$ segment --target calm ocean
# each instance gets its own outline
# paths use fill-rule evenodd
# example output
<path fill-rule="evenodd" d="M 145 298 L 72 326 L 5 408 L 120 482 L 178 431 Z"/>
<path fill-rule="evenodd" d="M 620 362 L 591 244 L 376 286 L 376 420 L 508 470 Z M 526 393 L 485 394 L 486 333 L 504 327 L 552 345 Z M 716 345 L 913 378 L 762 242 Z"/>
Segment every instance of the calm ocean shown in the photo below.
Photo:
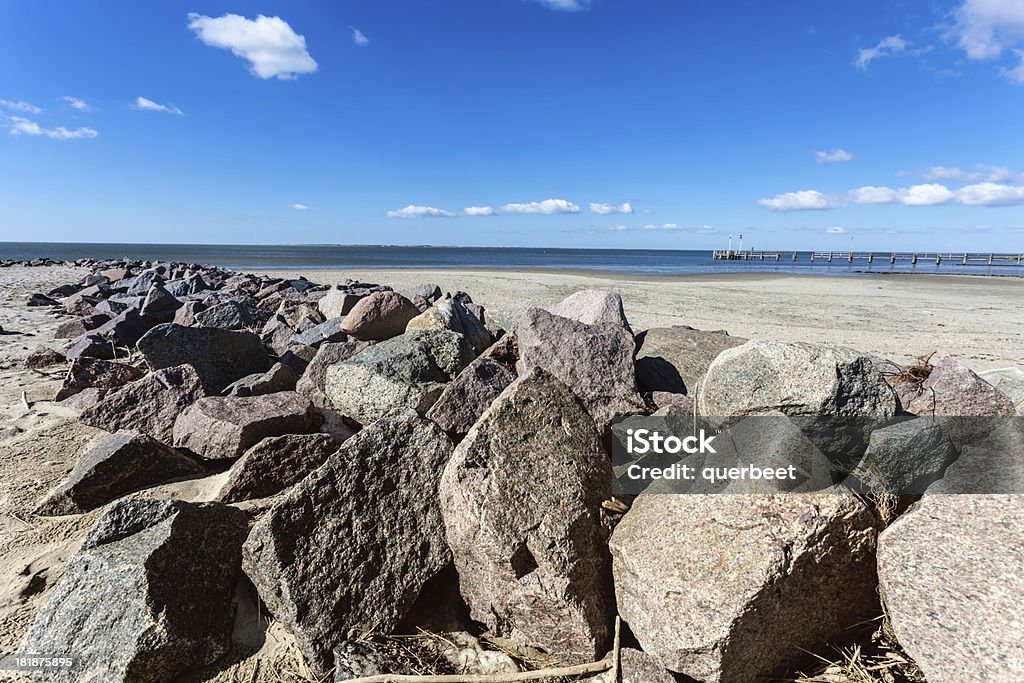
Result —
<path fill-rule="evenodd" d="M 781 261 L 714 261 L 709 250 L 637 250 L 404 246 L 285 245 L 184 245 L 33 243 L 0 242 L 0 259 L 26 259 L 47 257 L 58 260 L 73 260 L 81 258 L 121 258 L 213 264 L 232 269 L 395 269 L 399 268 L 476 269 L 573 269 L 635 275 L 679 275 L 733 272 L 757 272 L 836 275 L 857 275 L 871 273 L 926 273 L 1024 276 L 1024 267 L 1017 265 L 991 266 L 979 264 L 964 266 L 949 259 L 937 267 L 934 258 L 921 260 L 915 267 L 907 261 L 890 264 L 888 258 L 878 255 L 874 263 L 818 260 L 811 262 L 809 252 L 798 252 L 797 262 L 791 261 L 791 252 L 784 254 Z"/>

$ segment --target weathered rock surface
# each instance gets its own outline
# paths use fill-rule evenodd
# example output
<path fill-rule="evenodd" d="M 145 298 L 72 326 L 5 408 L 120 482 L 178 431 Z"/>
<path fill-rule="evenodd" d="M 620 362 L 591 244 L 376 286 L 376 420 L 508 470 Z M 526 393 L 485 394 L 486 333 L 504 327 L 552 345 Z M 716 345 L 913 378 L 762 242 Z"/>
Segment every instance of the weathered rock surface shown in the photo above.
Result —
<path fill-rule="evenodd" d="M 428 330 L 407 333 L 387 341 L 372 345 L 340 363 L 330 366 L 326 371 L 325 394 L 332 405 L 339 411 L 365 425 L 396 408 L 412 408 L 422 415 L 432 406 L 447 383 L 474 359 L 473 350 L 463 335 L 446 330 Z"/>
<path fill-rule="evenodd" d="M 520 376 L 526 374 L 533 367 L 541 368 L 560 379 L 583 401 L 598 427 L 603 433 L 615 418 L 644 411 L 645 406 L 637 391 L 633 355 L 635 346 L 632 334 L 617 324 L 600 324 L 590 325 L 555 315 L 541 309 L 531 309 L 518 326 L 517 333 L 520 358 L 517 367 Z"/>
<path fill-rule="evenodd" d="M 340 447 L 341 441 L 328 434 L 291 434 L 264 439 L 246 451 L 240 459 L 232 465 L 229 478 L 218 494 L 217 499 L 227 503 L 269 497 L 280 493 L 300 481 L 307 475 L 325 462 L 328 457 Z"/>
<path fill-rule="evenodd" d="M 699 380 L 706 374 L 709 367 L 722 351 L 744 344 L 748 340 L 719 333 L 705 332 L 682 326 L 667 328 L 655 328 L 640 333 L 637 337 L 639 347 L 636 363 L 637 380 L 642 390 L 694 394 Z"/>
<path fill-rule="evenodd" d="M 519 359 L 518 338 L 516 330 L 512 329 L 505 334 L 482 353 L 481 357 L 490 358 L 508 367 L 510 370 L 515 371 L 516 366 Z"/>
<path fill-rule="evenodd" d="M 277 363 L 265 373 L 254 374 L 236 381 L 226 387 L 223 393 L 232 396 L 256 396 L 294 390 L 299 377 L 292 368 L 282 363 Z"/>
<path fill-rule="evenodd" d="M 104 324 L 110 320 L 109 316 L 98 313 L 96 314 L 80 317 L 65 321 L 58 326 L 54 334 L 54 339 L 75 339 Z"/>
<path fill-rule="evenodd" d="M 26 305 L 30 307 L 57 306 L 61 306 L 60 302 L 41 293 L 34 293 L 26 297 Z"/>
<path fill-rule="evenodd" d="M 945 433 L 940 422 L 931 418 L 921 417 L 897 422 L 889 426 L 874 430 L 870 436 L 868 449 L 862 461 L 851 475 L 865 490 L 877 493 L 884 492 L 895 494 L 923 494 L 930 484 L 941 477 L 947 467 L 955 461 L 959 455 L 957 448 Z"/>
<path fill-rule="evenodd" d="M 229 330 L 253 330 L 261 327 L 267 323 L 271 316 L 267 311 L 240 301 L 225 301 L 193 315 L 195 327 L 214 328 Z"/>
<path fill-rule="evenodd" d="M 87 388 L 99 388 L 110 389 L 119 388 L 128 383 L 142 377 L 145 373 L 132 366 L 121 363 L 86 357 L 80 357 L 73 360 L 60 388 L 55 396 L 54 401 L 61 401 Z"/>
<path fill-rule="evenodd" d="M 208 393 L 217 393 L 236 380 L 249 375 L 266 371 L 270 365 L 268 356 L 259 338 L 252 333 L 211 328 L 184 327 L 176 324 L 161 324 L 153 328 L 139 340 L 138 347 L 150 368 L 156 370 L 186 364 L 193 365 Z"/>
<path fill-rule="evenodd" d="M 980 377 L 1005 394 L 1017 408 L 1019 414 L 1024 405 L 1024 370 L 1016 367 L 1009 367 L 1000 369 L 990 370 L 979 373 Z"/>
<path fill-rule="evenodd" d="M 553 376 L 536 369 L 513 383 L 480 419 L 457 448 L 443 475 L 440 493 L 448 540 L 460 578 L 460 589 L 474 619 L 519 643 L 541 647 L 564 662 L 576 663 L 595 659 L 607 651 L 614 602 L 610 594 L 609 560 L 601 520 L 601 503 L 610 496 L 611 470 L 592 419 L 572 392 Z"/>
<path fill-rule="evenodd" d="M 424 584 L 450 562 L 437 494 L 440 473 L 451 452 L 452 444 L 435 424 L 417 417 L 411 410 L 394 411 L 351 438 L 326 462 L 304 479 L 254 527 L 245 545 L 246 570 L 273 614 L 296 638 L 303 652 L 320 671 L 331 668 L 331 649 L 351 631 L 390 632 L 410 608 Z"/>
<path fill-rule="evenodd" d="M 618 293 L 590 289 L 577 292 L 569 296 L 560 302 L 545 309 L 552 314 L 587 324 L 594 324 L 607 323 L 619 325 L 628 331 L 632 332 L 625 314 L 621 297 Z"/>
<path fill-rule="evenodd" d="M 105 396 L 99 403 L 82 411 L 78 419 L 85 424 L 112 432 L 135 431 L 148 435 L 165 444 L 173 443 L 173 426 L 180 413 L 187 407 L 205 395 L 199 376 L 190 365 L 182 365 L 157 371 L 118 390 Z"/>
<path fill-rule="evenodd" d="M 877 607 L 874 561 L 876 538 L 873 516 L 855 497 L 831 494 L 789 495 L 672 495 L 642 494 L 616 528 L 610 540 L 618 610 L 644 649 L 670 669 L 707 683 L 752 683 L 770 675 L 796 653 L 837 635 Z"/>
<path fill-rule="evenodd" d="M 419 310 L 407 299 L 393 290 L 374 293 L 359 300 L 345 316 L 341 328 L 346 333 L 359 340 L 368 341 L 381 341 L 400 335 L 404 332 L 409 321 L 419 314 Z"/>
<path fill-rule="evenodd" d="M 778 411 L 790 416 L 864 416 L 887 418 L 896 413 L 896 396 L 870 358 L 850 349 L 826 345 L 797 342 L 751 341 L 740 346 L 722 351 L 710 365 L 698 393 L 698 408 L 701 415 L 718 417 L 752 415 Z"/>
<path fill-rule="evenodd" d="M 1024 592 L 1024 497 L 1017 495 L 926 495 L 917 506 L 894 522 L 879 538 L 878 572 L 883 598 L 897 639 L 921 669 L 929 683 L 959 683 L 967 681 L 1015 682 L 1024 679 L 1024 633 L 1019 615 L 1020 597 Z"/>
<path fill-rule="evenodd" d="M 114 358 L 115 354 L 113 345 L 108 341 L 97 335 L 90 333 L 76 339 L 67 350 L 66 355 L 67 359 L 72 359 L 82 357 L 91 357 L 109 360 Z"/>
<path fill-rule="evenodd" d="M 324 392 L 325 388 L 327 370 L 330 366 L 345 360 L 367 347 L 367 342 L 348 341 L 334 343 L 328 342 L 321 345 L 298 381 L 296 387 L 296 392 L 313 401 L 314 405 L 320 408 L 331 406 Z"/>
<path fill-rule="evenodd" d="M 447 329 L 464 335 L 477 354 L 481 353 L 492 344 L 493 340 L 490 333 L 481 321 L 468 310 L 467 306 L 456 300 L 452 299 L 440 302 L 410 320 L 405 328 L 409 331 L 420 330 L 442 330 Z"/>
<path fill-rule="evenodd" d="M 319 346 L 324 343 L 329 343 L 344 342 L 348 340 L 348 335 L 341 329 L 343 318 L 333 318 L 314 326 L 300 333 L 293 335 L 289 343 L 292 344 L 300 344 L 312 346 Z"/>
<path fill-rule="evenodd" d="M 140 309 L 141 315 L 154 323 L 163 322 L 170 322 L 174 317 L 176 310 L 182 306 L 181 302 L 167 291 L 162 285 L 156 284 L 151 287 L 144 300 Z"/>
<path fill-rule="evenodd" d="M 676 678 L 652 656 L 640 650 L 623 646 L 620 652 L 620 678 L 614 681 L 611 670 L 588 680 L 594 683 L 676 683 Z"/>
<path fill-rule="evenodd" d="M 315 416 L 312 403 L 293 392 L 281 392 L 275 394 L 245 397 L 209 397 L 198 400 L 179 415 L 173 429 L 174 446 L 194 453 L 208 460 L 239 458 L 248 449 L 267 437 L 307 433 L 315 429 Z"/>
<path fill-rule="evenodd" d="M 944 358 L 936 363 L 931 373 L 921 386 L 921 394 L 904 407 L 907 412 L 918 415 L 961 416 L 1013 416 L 1017 413 L 1012 401 L 1003 393 L 987 382 L 967 367 L 949 358 Z"/>
<path fill-rule="evenodd" d="M 133 347 L 153 324 L 142 316 L 136 308 L 128 308 L 118 314 L 110 320 L 91 331 L 90 335 L 98 336 L 111 343 L 126 347 Z"/>
<path fill-rule="evenodd" d="M 213 663 L 228 651 L 233 620 L 231 602 L 240 569 L 240 549 L 248 528 L 243 513 L 220 503 L 193 504 L 180 501 L 128 500 L 114 504 L 90 531 L 78 553 L 69 561 L 63 579 L 19 645 L 19 652 L 76 657 L 79 667 L 49 669 L 48 680 L 67 683 L 169 682 L 184 672 Z"/>
<path fill-rule="evenodd" d="M 28 355 L 24 362 L 24 366 L 29 369 L 40 369 L 65 363 L 67 359 L 64 354 L 48 347 L 39 347 Z"/>
<path fill-rule="evenodd" d="M 437 401 L 425 415 L 448 433 L 462 435 L 466 433 L 483 413 L 515 378 L 515 374 L 505 366 L 489 358 L 478 358 L 468 366 L 449 384 L 445 387 Z"/>
<path fill-rule="evenodd" d="M 203 473 L 203 468 L 189 458 L 145 435 L 133 433 L 117 433 L 104 438 L 100 443 L 81 454 L 69 476 L 36 507 L 34 514 L 47 516 L 81 514 L 105 504 L 128 492 L 179 477 Z"/>

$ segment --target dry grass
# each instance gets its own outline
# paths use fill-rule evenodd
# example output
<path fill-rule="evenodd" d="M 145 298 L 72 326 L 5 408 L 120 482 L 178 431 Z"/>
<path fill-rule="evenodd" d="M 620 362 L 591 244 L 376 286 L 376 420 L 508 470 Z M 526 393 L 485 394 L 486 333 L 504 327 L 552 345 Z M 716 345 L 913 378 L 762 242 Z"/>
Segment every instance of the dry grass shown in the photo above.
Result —
<path fill-rule="evenodd" d="M 808 653 L 815 663 L 798 672 L 794 677 L 783 679 L 788 683 L 926 683 L 920 669 L 901 649 L 895 638 L 887 615 L 883 614 L 873 620 L 856 625 L 853 630 L 860 632 L 861 636 L 856 642 L 841 646 L 832 646 L 830 653 Z"/>

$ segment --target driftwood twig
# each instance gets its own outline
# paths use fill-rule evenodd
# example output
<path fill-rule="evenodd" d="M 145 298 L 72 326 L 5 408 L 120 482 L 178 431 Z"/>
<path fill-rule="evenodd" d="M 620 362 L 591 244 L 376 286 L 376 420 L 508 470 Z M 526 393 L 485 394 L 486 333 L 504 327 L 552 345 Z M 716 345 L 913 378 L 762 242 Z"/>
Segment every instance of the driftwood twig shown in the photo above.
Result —
<path fill-rule="evenodd" d="M 611 655 L 612 660 L 611 671 L 611 683 L 619 683 L 620 679 L 621 659 L 620 661 L 621 649 L 621 618 L 617 615 L 615 621 L 613 649 Z"/>
<path fill-rule="evenodd" d="M 28 400 L 26 391 L 21 391 L 21 402 L 26 410 L 31 410 L 31 405 Z"/>

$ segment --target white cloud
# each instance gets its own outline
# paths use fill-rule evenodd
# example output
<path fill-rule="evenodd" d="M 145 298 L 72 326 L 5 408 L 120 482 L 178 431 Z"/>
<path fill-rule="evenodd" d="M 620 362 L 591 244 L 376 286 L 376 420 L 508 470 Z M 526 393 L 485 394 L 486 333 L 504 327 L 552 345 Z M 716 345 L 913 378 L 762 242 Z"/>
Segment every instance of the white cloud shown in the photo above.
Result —
<path fill-rule="evenodd" d="M 707 234 L 718 233 L 719 231 L 716 227 L 706 224 L 695 228 L 695 232 Z"/>
<path fill-rule="evenodd" d="M 869 64 L 873 61 L 880 58 L 896 56 L 906 53 L 907 49 L 911 44 L 910 42 L 905 40 L 899 35 L 893 35 L 882 39 L 875 47 L 862 49 L 859 51 L 858 56 L 854 63 L 860 70 L 866 70 Z"/>
<path fill-rule="evenodd" d="M 87 112 L 92 110 L 90 105 L 82 99 L 71 96 L 63 96 L 61 99 L 74 109 Z"/>
<path fill-rule="evenodd" d="M 769 199 L 762 199 L 758 201 L 759 204 L 778 212 L 809 210 L 825 210 L 836 207 L 835 201 L 820 192 L 812 190 L 799 191 L 781 194 Z"/>
<path fill-rule="evenodd" d="M 0 108 L 5 108 L 9 110 L 36 114 L 41 113 L 43 109 L 24 101 L 13 101 L 0 99 Z"/>
<path fill-rule="evenodd" d="M 309 209 L 309 206 L 301 203 L 294 203 L 290 205 L 290 208 L 297 210 L 304 211 Z"/>
<path fill-rule="evenodd" d="M 945 186 L 937 183 L 931 183 L 912 186 L 906 189 L 900 191 L 901 199 L 901 203 L 910 206 L 929 206 L 950 203 L 955 199 L 954 193 Z"/>
<path fill-rule="evenodd" d="M 130 106 L 134 109 L 141 111 L 152 111 L 163 112 L 183 116 L 185 113 L 176 106 L 172 104 L 160 104 L 141 96 Z"/>
<path fill-rule="evenodd" d="M 828 164 L 844 162 L 852 160 L 855 156 L 851 153 L 841 148 L 837 148 L 829 151 L 815 151 L 815 154 L 819 163 L 828 163 Z"/>
<path fill-rule="evenodd" d="M 1024 50 L 1014 50 L 1015 54 L 1021 59 L 1020 64 L 1014 68 L 1002 70 L 1003 75 L 1013 82 L 1019 84 L 1024 85 Z"/>
<path fill-rule="evenodd" d="M 631 229 L 627 226 L 623 225 L 620 225 L 616 226 L 609 226 L 608 229 L 610 231 L 627 231 Z"/>
<path fill-rule="evenodd" d="M 51 129 L 43 128 L 37 123 L 21 117 L 10 117 L 10 134 L 15 135 L 45 136 L 54 139 L 83 139 L 94 138 L 98 136 L 98 131 L 85 127 L 74 129 L 68 129 L 63 126 Z"/>
<path fill-rule="evenodd" d="M 839 226 L 827 227 L 825 231 L 828 234 L 846 234 L 847 230 L 843 227 Z"/>
<path fill-rule="evenodd" d="M 226 49 L 249 62 L 251 74 L 261 78 L 295 79 L 298 75 L 316 72 L 318 66 L 307 50 L 304 36 L 295 33 L 288 23 L 278 17 L 258 16 L 254 21 L 233 13 L 214 18 L 196 13 L 189 13 L 189 27 L 203 43 L 209 46 Z"/>
<path fill-rule="evenodd" d="M 940 166 L 931 167 L 925 172 L 925 177 L 930 180 L 936 180 L 958 182 L 975 182 L 981 180 L 985 180 L 993 182 L 1000 182 L 1024 179 L 1024 174 L 1017 174 L 1005 167 L 989 166 L 978 164 L 975 171 L 966 171 L 956 167 L 951 168 Z"/>
<path fill-rule="evenodd" d="M 418 218 L 441 217 L 453 217 L 457 214 L 433 207 L 410 205 L 402 209 L 389 211 L 385 215 L 390 218 Z"/>
<path fill-rule="evenodd" d="M 848 193 L 850 201 L 859 204 L 883 204 L 898 203 L 900 198 L 900 192 L 889 187 L 879 186 L 865 186 L 860 188 L 855 189 Z"/>
<path fill-rule="evenodd" d="M 1024 39 L 1024 4 L 1019 0 L 965 0 L 954 12 L 955 24 L 951 32 L 956 39 L 959 47 L 963 49 L 970 59 L 979 60 L 993 59 L 998 57 L 1006 50 L 1019 45 Z"/>
<path fill-rule="evenodd" d="M 497 211 L 493 207 L 487 206 L 473 206 L 464 208 L 464 214 L 467 216 L 493 216 L 497 215 Z"/>
<path fill-rule="evenodd" d="M 365 35 L 362 31 L 354 27 L 350 27 L 352 34 L 352 39 L 354 44 L 358 46 L 364 46 L 369 45 L 370 41 Z"/>
<path fill-rule="evenodd" d="M 551 9 L 563 11 L 582 11 L 590 8 L 592 0 L 535 0 L 540 4 L 545 6 Z"/>
<path fill-rule="evenodd" d="M 501 212 L 506 213 L 531 214 L 543 214 L 547 215 L 558 214 L 574 214 L 580 212 L 580 207 L 573 203 L 563 199 L 550 199 L 539 202 L 521 203 L 514 203 L 506 204 L 501 207 Z"/>
<path fill-rule="evenodd" d="M 956 198 L 959 203 L 971 206 L 1005 206 L 1016 205 L 1024 203 L 1024 186 L 1012 186 L 989 182 L 985 182 L 977 184 L 966 186 L 956 191 Z"/>
<path fill-rule="evenodd" d="M 603 203 L 589 203 L 590 212 L 601 215 L 620 214 L 633 214 L 634 210 L 630 203 L 628 202 L 618 205 Z"/>

